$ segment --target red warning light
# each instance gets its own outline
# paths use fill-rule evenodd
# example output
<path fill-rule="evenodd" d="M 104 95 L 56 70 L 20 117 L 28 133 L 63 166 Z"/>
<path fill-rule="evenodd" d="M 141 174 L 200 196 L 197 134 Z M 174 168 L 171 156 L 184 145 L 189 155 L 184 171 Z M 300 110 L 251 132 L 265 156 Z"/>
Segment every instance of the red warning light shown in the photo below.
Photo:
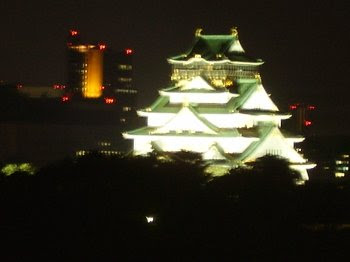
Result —
<path fill-rule="evenodd" d="M 65 89 L 65 85 L 55 84 L 53 85 L 53 89 Z"/>
<path fill-rule="evenodd" d="M 126 56 L 127 55 L 131 55 L 133 52 L 133 50 L 131 49 L 125 49 Z"/>
<path fill-rule="evenodd" d="M 317 108 L 315 106 L 311 105 L 309 105 L 307 109 L 310 110 L 315 110 Z"/>
<path fill-rule="evenodd" d="M 62 98 L 62 102 L 68 102 L 69 101 L 69 97 L 67 96 L 63 96 Z"/>
<path fill-rule="evenodd" d="M 115 103 L 115 99 L 114 98 L 110 98 L 106 97 L 107 98 L 104 98 L 106 104 L 111 104 Z"/>
<path fill-rule="evenodd" d="M 106 45 L 104 44 L 99 44 L 99 49 L 101 50 L 105 50 L 106 49 Z"/>
<path fill-rule="evenodd" d="M 305 120 L 304 123 L 305 126 L 311 126 L 312 124 L 312 122 L 308 120 Z"/>
<path fill-rule="evenodd" d="M 71 36 L 75 36 L 78 35 L 78 31 L 74 30 L 70 30 L 70 34 Z"/>
<path fill-rule="evenodd" d="M 297 105 L 291 105 L 289 106 L 290 110 L 296 110 L 297 109 Z"/>

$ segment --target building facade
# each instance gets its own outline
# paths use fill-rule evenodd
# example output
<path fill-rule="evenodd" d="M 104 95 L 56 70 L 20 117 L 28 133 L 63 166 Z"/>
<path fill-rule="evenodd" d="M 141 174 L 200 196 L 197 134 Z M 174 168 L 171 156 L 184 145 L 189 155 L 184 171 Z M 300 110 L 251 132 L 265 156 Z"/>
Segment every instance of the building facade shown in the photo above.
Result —
<path fill-rule="evenodd" d="M 201 153 L 204 160 L 211 161 L 215 167 L 230 168 L 245 165 L 265 155 L 277 155 L 288 160 L 291 168 L 298 171 L 302 180 L 308 180 L 307 169 L 316 166 L 302 157 L 294 148 L 294 144 L 303 141 L 303 137 L 293 135 L 281 129 L 282 121 L 289 118 L 290 114 L 280 112 L 263 86 L 259 70 L 264 61 L 249 57 L 240 44 L 237 31 L 234 27 L 229 35 L 203 35 L 200 29 L 196 31 L 194 43 L 188 52 L 168 59 L 172 69 L 171 79 L 173 83 L 170 87 L 160 90 L 158 99 L 150 106 L 138 111 L 139 115 L 147 118 L 147 126 L 124 133 L 124 137 L 134 141 L 134 154 L 147 154 L 154 150 L 162 152 L 174 152 L 183 150 Z"/>
<path fill-rule="evenodd" d="M 137 103 L 137 95 L 138 91 L 133 84 L 133 50 L 129 48 L 123 49 L 125 50 L 118 51 L 107 49 L 105 53 L 104 66 L 104 93 L 108 96 L 116 98 L 116 103 L 120 106 L 122 111 L 125 112 L 135 111 Z"/>

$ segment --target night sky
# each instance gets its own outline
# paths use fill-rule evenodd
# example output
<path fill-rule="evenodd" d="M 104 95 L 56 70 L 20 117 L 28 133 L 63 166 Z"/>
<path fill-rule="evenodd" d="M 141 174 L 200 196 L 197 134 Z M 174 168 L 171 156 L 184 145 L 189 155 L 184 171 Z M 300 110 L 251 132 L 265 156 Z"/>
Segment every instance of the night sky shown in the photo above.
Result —
<path fill-rule="evenodd" d="M 334 133 L 350 134 L 348 116 L 350 112 L 350 106 L 348 102 L 350 73 L 348 64 L 349 52 L 349 22 L 346 16 L 349 12 L 347 1 L 271 1 L 213 1 L 209 4 L 199 1 L 57 1 L 11 1 L 3 0 L 0 4 L 0 25 L 1 39 L 0 80 L 35 85 L 51 85 L 55 83 L 64 83 L 65 59 L 65 41 L 69 29 L 76 28 L 85 40 L 103 42 L 115 49 L 134 48 L 134 67 L 135 85 L 140 91 L 140 105 L 145 106 L 157 97 L 157 90 L 168 85 L 170 69 L 166 61 L 167 57 L 181 53 L 189 47 L 193 39 L 195 29 L 199 27 L 203 28 L 203 34 L 229 34 L 231 26 L 237 26 L 241 43 L 247 54 L 265 60 L 261 73 L 264 86 L 272 96 L 273 101 L 281 107 L 291 102 L 303 102 L 316 104 L 318 116 L 315 124 L 325 133 Z"/>

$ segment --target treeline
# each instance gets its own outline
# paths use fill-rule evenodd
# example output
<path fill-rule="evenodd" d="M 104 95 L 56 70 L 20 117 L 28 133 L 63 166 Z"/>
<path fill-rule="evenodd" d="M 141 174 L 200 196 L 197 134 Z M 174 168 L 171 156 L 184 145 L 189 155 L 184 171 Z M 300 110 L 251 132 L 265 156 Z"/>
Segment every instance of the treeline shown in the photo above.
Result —
<path fill-rule="evenodd" d="M 266 258 L 288 261 L 300 258 L 331 260 L 347 257 L 350 221 L 349 213 L 350 185 L 347 179 L 328 181 L 319 180 L 309 181 L 303 186 L 295 186 L 296 175 L 284 160 L 268 156 L 261 159 L 247 169 L 233 169 L 228 175 L 216 177 L 206 174 L 206 166 L 197 155 L 183 152 L 173 155 L 171 159 L 153 155 L 147 157 L 115 156 L 105 156 L 94 153 L 79 158 L 69 159 L 42 168 L 32 175 L 22 172 L 17 172 L 9 176 L 2 174 L 0 178 L 0 225 L 3 242 L 1 254 L 5 259 L 13 260 L 42 259 L 53 261 L 110 259 L 119 260 L 151 259 L 173 261 L 220 261 L 224 259 L 255 260 Z"/>

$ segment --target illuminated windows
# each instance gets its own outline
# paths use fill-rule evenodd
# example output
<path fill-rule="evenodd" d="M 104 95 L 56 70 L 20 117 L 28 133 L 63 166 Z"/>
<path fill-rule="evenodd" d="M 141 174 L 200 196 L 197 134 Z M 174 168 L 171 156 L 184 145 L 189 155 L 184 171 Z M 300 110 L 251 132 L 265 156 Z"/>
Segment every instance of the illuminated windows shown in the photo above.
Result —
<path fill-rule="evenodd" d="M 100 150 L 97 152 L 104 155 L 108 155 L 108 156 L 121 154 L 121 152 L 120 151 L 112 150 Z M 75 154 L 77 158 L 78 157 L 84 156 L 90 153 L 90 151 L 84 150 L 79 150 L 78 152 L 77 150 Z"/>
<path fill-rule="evenodd" d="M 97 145 L 105 147 L 111 146 L 111 143 L 109 142 L 102 141 L 97 143 L 99 144 Z"/>
<path fill-rule="evenodd" d="M 136 94 L 137 92 L 137 90 L 131 89 L 116 89 L 116 93 L 125 93 Z"/>
<path fill-rule="evenodd" d="M 118 69 L 123 70 L 132 70 L 132 65 L 120 64 L 118 65 Z"/>
<path fill-rule="evenodd" d="M 132 78 L 124 77 L 119 77 L 118 80 L 120 82 L 131 82 L 132 80 Z"/>

